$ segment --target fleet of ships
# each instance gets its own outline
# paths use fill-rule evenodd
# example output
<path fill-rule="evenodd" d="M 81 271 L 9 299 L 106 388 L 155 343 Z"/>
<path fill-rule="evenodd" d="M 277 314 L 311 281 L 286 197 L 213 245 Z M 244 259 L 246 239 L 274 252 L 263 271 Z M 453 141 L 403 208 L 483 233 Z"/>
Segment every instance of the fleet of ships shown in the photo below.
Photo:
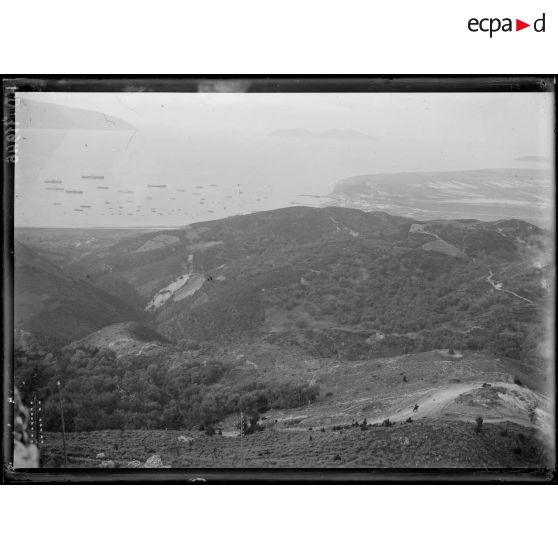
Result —
<path fill-rule="evenodd" d="M 145 217 L 146 213 L 150 211 L 152 215 L 164 216 L 164 213 L 156 207 L 146 208 L 138 204 L 135 209 L 135 213 L 123 213 L 125 206 L 106 200 L 104 202 L 106 214 L 114 216 L 119 215 L 140 216 Z M 202 192 L 204 188 L 219 188 L 218 184 L 213 183 L 203 186 L 196 186 L 195 189 L 200 191 L 193 192 L 193 196 L 198 196 L 197 205 L 206 207 L 202 212 L 212 214 L 216 211 L 206 206 L 212 206 L 216 207 L 217 203 L 223 204 L 223 209 L 229 209 L 225 204 L 233 203 L 233 196 L 229 195 L 224 196 L 221 202 L 208 200 L 204 197 L 198 197 L 206 195 Z M 70 195 L 83 195 L 87 191 L 82 189 L 63 187 L 63 180 L 56 178 L 51 178 L 43 181 L 46 186 L 46 190 L 63 192 Z M 86 180 L 94 180 L 101 181 L 105 180 L 105 175 L 89 174 L 81 175 L 81 179 Z M 170 215 L 182 213 L 184 217 L 189 214 L 187 210 L 182 208 L 173 207 L 165 211 Z M 82 204 L 78 207 L 74 207 L 72 211 L 79 212 L 87 212 L 92 209 L 92 205 Z M 160 189 L 167 189 L 167 184 L 146 184 L 145 188 Z M 117 193 L 128 195 L 133 195 L 137 191 L 130 189 L 118 189 Z M 95 186 L 95 189 L 104 190 L 111 190 L 110 186 L 102 184 Z M 238 195 L 243 194 L 240 184 L 236 185 Z M 146 196 L 146 200 L 150 201 L 150 205 L 154 205 L 152 196 Z M 177 198 L 171 195 L 168 199 L 176 203 Z M 175 188 L 176 192 L 185 192 L 185 188 Z M 60 206 L 65 205 L 60 202 L 53 202 L 53 205 Z M 134 200 L 125 200 L 129 204 L 134 203 Z M 261 197 L 256 199 L 258 202 L 262 201 Z M 132 207 L 127 207 L 127 209 L 132 209 Z"/>

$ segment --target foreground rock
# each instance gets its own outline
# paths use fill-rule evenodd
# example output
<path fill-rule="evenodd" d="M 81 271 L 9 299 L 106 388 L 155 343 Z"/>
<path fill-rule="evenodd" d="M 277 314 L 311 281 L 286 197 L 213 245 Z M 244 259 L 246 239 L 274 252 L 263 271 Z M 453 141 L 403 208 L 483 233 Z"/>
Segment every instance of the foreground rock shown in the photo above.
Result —
<path fill-rule="evenodd" d="M 162 461 L 161 457 L 156 454 L 148 458 L 143 467 L 146 468 L 170 468 L 170 466 L 165 466 Z"/>

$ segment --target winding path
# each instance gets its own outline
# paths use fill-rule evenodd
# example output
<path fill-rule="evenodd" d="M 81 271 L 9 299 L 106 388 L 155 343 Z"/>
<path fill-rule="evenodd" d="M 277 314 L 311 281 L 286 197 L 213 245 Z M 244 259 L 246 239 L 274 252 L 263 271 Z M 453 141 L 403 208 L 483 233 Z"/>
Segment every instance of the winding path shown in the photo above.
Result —
<path fill-rule="evenodd" d="M 452 402 L 461 395 L 469 392 L 482 386 L 482 381 L 471 382 L 441 386 L 429 389 L 416 393 L 406 401 L 405 408 L 396 409 L 394 412 L 368 417 L 367 421 L 373 423 L 388 419 L 392 421 L 402 421 L 409 417 L 416 418 L 435 416 L 439 414 L 445 406 Z M 413 411 L 414 405 L 418 405 L 417 411 Z"/>
<path fill-rule="evenodd" d="M 493 279 L 493 274 L 492 270 L 489 270 L 489 274 L 486 279 L 491 285 L 494 289 L 503 292 L 510 294 L 530 304 L 534 304 L 534 302 L 526 298 L 521 296 L 514 292 L 503 288 L 501 283 L 497 282 Z"/>

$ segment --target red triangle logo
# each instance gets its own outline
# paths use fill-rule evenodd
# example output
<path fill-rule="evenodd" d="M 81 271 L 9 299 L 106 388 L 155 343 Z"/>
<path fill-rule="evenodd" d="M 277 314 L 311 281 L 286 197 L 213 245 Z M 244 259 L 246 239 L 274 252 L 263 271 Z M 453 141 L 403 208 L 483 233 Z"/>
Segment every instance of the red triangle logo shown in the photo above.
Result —
<path fill-rule="evenodd" d="M 516 19 L 516 31 L 519 31 L 528 27 L 530 27 L 530 24 L 523 22 L 522 20 Z"/>

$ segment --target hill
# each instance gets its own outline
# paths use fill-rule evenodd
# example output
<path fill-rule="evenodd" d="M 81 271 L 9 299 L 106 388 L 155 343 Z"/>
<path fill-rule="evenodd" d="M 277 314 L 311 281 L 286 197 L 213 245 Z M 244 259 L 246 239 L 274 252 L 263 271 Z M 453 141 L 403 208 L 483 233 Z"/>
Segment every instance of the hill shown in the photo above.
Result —
<path fill-rule="evenodd" d="M 139 313 L 121 302 L 118 298 L 103 291 L 83 280 L 73 277 L 59 267 L 20 242 L 15 241 L 14 298 L 14 314 L 15 328 L 56 338 L 71 340 L 79 338 L 111 323 L 139 317 Z"/>
<path fill-rule="evenodd" d="M 187 273 L 214 275 L 219 282 L 223 274 L 219 271 L 224 264 L 235 262 L 235 266 L 243 268 L 235 272 L 244 275 L 263 259 L 266 269 L 279 268 L 278 260 L 289 266 L 288 253 L 304 246 L 349 240 L 360 235 L 373 236 L 379 239 L 404 237 L 400 227 L 409 220 L 378 212 L 369 214 L 348 209 L 330 208 L 291 207 L 190 225 L 181 229 L 150 233 L 127 238 L 109 247 L 93 251 L 68 266 L 69 271 L 81 276 L 88 275 L 99 287 L 122 297 L 133 304 L 147 306 L 156 294 L 172 285 L 179 278 Z M 197 275 L 189 278 L 195 282 Z"/>
<path fill-rule="evenodd" d="M 545 463 L 553 425 L 548 372 L 552 345 L 546 323 L 554 275 L 550 234 L 534 225 L 514 218 L 489 222 L 473 219 L 420 220 L 349 208 L 292 207 L 190 225 L 172 230 L 143 232 L 99 241 L 61 267 L 22 244 L 16 243 L 16 300 L 32 317 L 17 326 L 40 335 L 18 334 L 15 379 L 24 400 L 36 395 L 44 401 L 44 427 L 52 433 L 60 428 L 58 382 L 62 384 L 67 432 L 74 432 L 73 464 L 95 464 L 90 448 L 109 442 L 116 460 L 145 459 L 156 449 L 177 466 L 208 465 L 207 450 L 221 456 L 214 464 L 238 466 L 235 423 L 241 410 L 247 419 L 251 465 L 281 465 L 374 466 L 401 464 L 416 466 L 473 466 L 487 462 L 526 466 Z M 195 440 L 195 451 L 183 454 L 176 439 L 153 439 L 158 429 L 182 430 Z M 104 429 L 123 431 L 143 430 L 147 446 L 141 448 L 136 433 L 125 434 L 134 448 Z M 56 459 L 59 440 L 52 435 L 46 455 Z M 39 334 L 61 335 L 65 342 L 54 343 Z M 483 432 L 474 432 L 478 416 L 484 420 Z M 308 444 L 315 439 L 323 442 L 314 452 Z M 59 240 L 67 247 L 72 234 Z M 79 432 L 96 432 L 85 439 Z"/>
<path fill-rule="evenodd" d="M 135 129 L 130 123 L 112 115 L 108 115 L 100 111 L 75 108 L 52 103 L 48 103 L 22 98 L 17 109 L 17 117 L 20 125 L 24 130 L 37 129 L 61 129 L 66 130 L 70 129 L 91 130 L 131 130 Z"/>
<path fill-rule="evenodd" d="M 154 453 L 162 456 L 164 463 L 173 467 L 277 467 L 552 467 L 553 428 L 552 401 L 547 396 L 521 384 L 524 371 L 519 363 L 479 353 L 453 353 L 438 351 L 351 363 L 330 359 L 310 359 L 297 352 L 273 347 L 241 346 L 225 366 L 215 360 L 208 366 L 202 365 L 208 355 L 219 359 L 219 347 L 191 347 L 186 351 L 168 346 L 165 353 L 129 356 L 129 360 L 112 361 L 107 351 L 91 352 L 77 347 L 70 357 L 64 391 L 68 415 L 70 467 L 99 467 L 99 452 L 120 467 L 128 467 L 131 460 L 145 461 Z M 62 455 L 60 435 L 48 432 L 44 456 L 46 466 L 59 466 Z M 237 424 L 240 408 L 250 420 L 250 430 L 240 445 Z M 46 396 L 48 431 L 56 430 L 57 408 Z M 43 374 L 54 366 L 51 359 Z M 479 430 L 478 417 L 484 419 Z"/>
<path fill-rule="evenodd" d="M 549 258 L 551 242 L 550 234 L 521 220 L 478 221 L 473 219 L 422 221 L 347 208 L 293 207 L 195 224 L 180 229 L 136 235 L 91 252 L 68 266 L 69 270 L 140 309 L 148 310 L 152 325 L 166 338 L 233 343 L 262 340 L 285 346 L 297 345 L 315 356 L 355 359 L 380 357 L 447 347 L 485 350 L 540 366 L 541 343 L 546 342 L 542 316 L 553 280 L 553 264 Z"/>
<path fill-rule="evenodd" d="M 64 268 L 73 261 L 83 257 L 93 250 L 109 246 L 128 236 L 134 236 L 150 231 L 146 229 L 130 229 L 114 228 L 110 229 L 96 228 L 77 229 L 73 228 L 49 228 L 27 227 L 15 227 L 14 232 L 14 238 L 27 246 L 37 253 L 60 267 Z"/>

